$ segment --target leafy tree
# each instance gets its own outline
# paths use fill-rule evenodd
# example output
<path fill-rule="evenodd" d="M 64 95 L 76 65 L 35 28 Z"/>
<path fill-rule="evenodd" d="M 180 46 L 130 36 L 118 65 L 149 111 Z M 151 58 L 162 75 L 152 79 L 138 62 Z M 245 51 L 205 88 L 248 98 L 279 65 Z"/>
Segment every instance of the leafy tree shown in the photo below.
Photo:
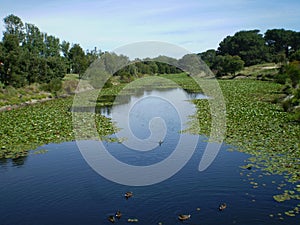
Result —
<path fill-rule="evenodd" d="M 113 74 L 115 73 L 127 65 L 131 64 L 130 63 L 130 61 L 128 57 L 123 55 L 117 55 L 116 53 L 112 53 L 106 52 L 105 53 L 101 55 L 101 60 L 103 61 L 105 68 L 105 69 L 108 73 Z"/>
<path fill-rule="evenodd" d="M 259 34 L 259 30 L 250 30 L 248 31 L 240 31 L 234 34 L 234 36 L 228 36 L 220 42 L 218 49 L 218 54 L 223 55 L 236 55 L 240 56 L 243 61 L 244 61 L 246 66 L 254 65 L 259 63 L 266 62 L 270 61 L 270 57 L 269 52 L 262 34 Z"/>
<path fill-rule="evenodd" d="M 290 53 L 291 52 L 297 50 L 298 47 L 299 49 L 300 43 L 300 39 L 298 38 L 299 34 L 297 34 L 297 32 L 289 30 L 279 29 L 270 29 L 272 30 L 267 30 L 265 33 L 264 38 L 267 44 L 270 48 L 273 54 L 277 54 L 283 52 L 287 58 L 289 57 Z"/>
<path fill-rule="evenodd" d="M 215 63 L 217 55 L 217 51 L 213 49 L 210 49 L 206 51 L 198 54 L 205 63 L 210 67 Z"/>
<path fill-rule="evenodd" d="M 292 55 L 291 53 L 290 60 L 293 61 L 300 61 L 300 50 L 295 51 Z"/>
<path fill-rule="evenodd" d="M 191 74 L 189 75 L 206 76 L 211 76 L 213 75 L 206 64 L 201 59 L 199 55 L 195 54 L 187 54 L 182 57 L 182 58 L 178 60 L 178 66 L 181 70 L 186 71 L 187 71 Z"/>
<path fill-rule="evenodd" d="M 69 53 L 69 57 L 71 64 L 72 72 L 74 73 L 78 73 L 80 78 L 81 78 L 88 66 L 87 57 L 86 59 L 85 54 L 83 50 L 79 44 L 74 44 L 70 50 Z"/>
<path fill-rule="evenodd" d="M 286 63 L 287 61 L 287 60 L 286 56 L 284 52 L 279 52 L 281 53 L 276 54 L 273 56 L 273 60 L 276 64 L 279 63 L 282 65 Z"/>
<path fill-rule="evenodd" d="M 26 76 L 25 71 L 21 70 L 24 69 L 24 58 L 25 60 L 24 53 L 20 45 L 19 44 L 19 40 L 17 36 L 18 35 L 5 33 L 3 40 L 3 62 L 2 77 L 1 75 L 2 82 L 6 85 L 11 85 L 16 87 L 20 87 L 24 85 L 26 82 Z"/>
<path fill-rule="evenodd" d="M 232 76 L 233 75 L 237 74 L 235 73 L 243 69 L 244 65 L 244 61 L 238 56 L 235 56 L 228 55 L 224 56 L 224 62 L 223 69 L 224 73 L 228 74 L 229 72 Z"/>
<path fill-rule="evenodd" d="M 151 73 L 151 74 L 155 75 L 153 74 L 158 74 L 159 72 L 159 70 L 158 63 L 157 63 L 153 61 L 148 61 L 145 63 L 149 66 Z"/>
<path fill-rule="evenodd" d="M 296 51 L 299 50 L 300 50 L 300 32 L 294 32 L 292 33 L 291 42 L 291 53 Z"/>
<path fill-rule="evenodd" d="M 215 60 L 213 66 L 212 64 L 212 68 L 216 71 L 216 75 L 219 77 L 225 75 L 231 74 L 233 76 L 239 71 L 243 69 L 244 65 L 244 61 L 238 56 L 225 55 L 225 56 L 218 55 Z"/>
<path fill-rule="evenodd" d="M 101 50 L 98 51 L 96 47 L 95 46 L 94 50 L 91 51 L 87 50 L 86 57 L 87 57 L 88 65 L 89 65 L 99 58 L 102 54 Z"/>
<path fill-rule="evenodd" d="M 69 58 L 70 50 L 70 43 L 66 41 L 63 41 L 60 46 L 61 48 L 61 52 L 62 50 L 63 55 L 65 58 Z"/>
<path fill-rule="evenodd" d="M 71 67 L 70 54 L 70 43 L 66 41 L 63 41 L 60 46 L 61 50 L 61 51 L 63 55 L 67 70 L 67 73 L 70 73 L 72 69 Z"/>
<path fill-rule="evenodd" d="M 45 38 L 45 44 L 46 48 L 45 51 L 45 56 L 48 57 L 52 57 L 59 56 L 60 54 L 60 43 L 59 39 L 51 35 L 47 35 L 46 33 Z"/>
<path fill-rule="evenodd" d="M 43 56 L 45 54 L 46 46 L 44 42 L 45 35 L 39 30 L 39 28 L 32 24 L 27 24 L 26 22 L 25 27 L 25 37 L 23 43 L 23 47 L 24 47 L 31 53 L 37 57 Z"/>
<path fill-rule="evenodd" d="M 25 35 L 24 32 L 24 25 L 21 19 L 18 17 L 12 14 L 4 18 L 4 22 L 6 30 L 4 33 L 4 35 L 7 34 L 14 35 L 17 37 L 19 44 L 22 43 L 23 40 Z"/>
<path fill-rule="evenodd" d="M 44 80 L 44 82 L 50 82 L 51 80 L 56 78 L 61 79 L 65 76 L 66 72 L 66 66 L 62 57 L 58 56 L 53 56 L 55 57 L 49 57 L 46 59 L 48 71 L 47 70 L 47 75 Z"/>

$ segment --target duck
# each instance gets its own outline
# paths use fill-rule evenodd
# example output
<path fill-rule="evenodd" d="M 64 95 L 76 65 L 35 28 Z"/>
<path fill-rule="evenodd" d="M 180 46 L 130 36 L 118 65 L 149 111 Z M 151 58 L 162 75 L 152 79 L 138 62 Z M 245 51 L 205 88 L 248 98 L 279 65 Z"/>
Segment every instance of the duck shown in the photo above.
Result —
<path fill-rule="evenodd" d="M 133 196 L 133 193 L 131 192 L 126 192 L 124 196 L 125 196 L 126 200 L 127 199 Z"/>
<path fill-rule="evenodd" d="M 115 217 L 111 215 L 111 216 L 108 217 L 108 221 L 112 222 L 110 223 L 115 223 Z"/>
<path fill-rule="evenodd" d="M 122 213 L 118 210 L 115 214 L 116 218 L 120 219 L 122 215 Z"/>
<path fill-rule="evenodd" d="M 226 203 L 223 203 L 219 205 L 219 211 L 224 211 L 222 210 L 226 209 L 227 206 Z"/>
<path fill-rule="evenodd" d="M 189 214 L 180 214 L 178 217 L 179 220 L 182 221 L 190 219 L 191 215 Z"/>

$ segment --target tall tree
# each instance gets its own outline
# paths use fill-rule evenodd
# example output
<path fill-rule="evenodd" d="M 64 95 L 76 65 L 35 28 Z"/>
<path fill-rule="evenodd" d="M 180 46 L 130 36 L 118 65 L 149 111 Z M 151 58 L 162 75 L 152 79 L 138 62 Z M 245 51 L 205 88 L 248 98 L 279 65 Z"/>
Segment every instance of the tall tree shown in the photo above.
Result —
<path fill-rule="evenodd" d="M 45 42 L 46 48 L 45 53 L 46 57 L 51 57 L 60 56 L 60 43 L 59 39 L 51 35 L 47 35 L 46 33 L 45 38 Z"/>
<path fill-rule="evenodd" d="M 270 61 L 269 57 L 269 51 L 266 45 L 265 46 L 265 41 L 263 37 L 259 32 L 259 30 L 251 30 L 247 31 L 240 31 L 234 34 L 234 36 L 228 36 L 220 42 L 218 49 L 218 54 L 222 55 L 226 55 L 228 54 L 233 56 L 236 55 L 240 56 L 243 61 L 244 61 L 246 66 L 252 65 L 268 61 Z"/>
<path fill-rule="evenodd" d="M 297 32 L 289 30 L 281 29 L 270 29 L 272 30 L 267 30 L 265 33 L 264 38 L 267 44 L 271 49 L 273 54 L 276 55 L 281 53 L 281 52 L 285 53 L 286 57 L 288 58 L 290 54 L 290 52 L 294 51 L 298 50 L 297 49 L 300 45 L 300 38 L 298 41 L 298 36 Z"/>
<path fill-rule="evenodd" d="M 4 18 L 4 22 L 6 30 L 4 33 L 4 35 L 7 34 L 15 35 L 18 39 L 18 41 L 20 44 L 23 40 L 25 35 L 24 32 L 24 25 L 21 19 L 18 17 L 12 14 Z"/>
<path fill-rule="evenodd" d="M 63 41 L 60 46 L 62 54 L 63 54 L 65 63 L 66 65 L 67 73 L 70 73 L 72 69 L 71 67 L 70 56 L 70 43 L 66 41 Z"/>
<path fill-rule="evenodd" d="M 24 85 L 26 82 L 26 69 L 24 53 L 20 45 L 19 44 L 19 40 L 16 34 L 10 34 L 6 33 L 4 36 L 3 41 L 3 67 L 2 82 L 7 85 L 11 85 L 16 87 L 20 87 Z"/>
<path fill-rule="evenodd" d="M 44 42 L 45 35 L 39 30 L 39 28 L 32 24 L 25 23 L 25 36 L 24 40 L 23 45 L 29 52 L 37 56 L 37 57 L 42 56 L 45 54 L 46 46 Z"/>
<path fill-rule="evenodd" d="M 78 73 L 80 77 L 81 78 L 88 66 L 87 57 L 86 59 L 85 54 L 83 50 L 79 44 L 74 44 L 70 50 L 69 53 L 69 57 L 71 64 L 72 72 L 74 73 Z"/>
<path fill-rule="evenodd" d="M 216 50 L 212 49 L 210 49 L 206 51 L 198 54 L 205 63 L 210 67 L 213 65 L 216 59 L 217 54 Z"/>

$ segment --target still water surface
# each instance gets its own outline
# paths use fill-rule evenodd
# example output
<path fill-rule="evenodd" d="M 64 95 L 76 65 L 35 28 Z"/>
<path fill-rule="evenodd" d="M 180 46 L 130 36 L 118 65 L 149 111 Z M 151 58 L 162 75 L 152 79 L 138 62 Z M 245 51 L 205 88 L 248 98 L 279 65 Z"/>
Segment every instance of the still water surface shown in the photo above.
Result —
<path fill-rule="evenodd" d="M 297 218 L 285 218 L 282 222 L 277 218 L 270 218 L 270 214 L 276 214 L 290 209 L 292 203 L 278 203 L 273 200 L 272 195 L 279 193 L 274 182 L 279 183 L 284 179 L 279 176 L 265 176 L 258 179 L 266 185 L 253 189 L 248 177 L 258 177 L 259 171 L 255 173 L 250 170 L 241 169 L 249 155 L 238 152 L 227 151 L 231 146 L 223 144 L 219 153 L 208 169 L 202 172 L 198 172 L 198 166 L 206 146 L 206 137 L 200 136 L 195 151 L 190 159 L 178 173 L 164 181 L 150 186 L 129 186 L 116 183 L 104 178 L 95 172 L 84 160 L 75 142 L 45 145 L 40 148 L 48 150 L 47 154 L 33 154 L 22 160 L 12 162 L 8 161 L 0 161 L 0 225 L 29 225 L 88 224 L 92 225 L 103 224 L 111 224 L 106 218 L 119 210 L 124 214 L 115 224 L 128 224 L 127 218 L 137 218 L 140 224 L 183 224 L 177 218 L 178 214 L 191 214 L 191 219 L 183 223 L 188 224 L 224 224 L 260 225 L 265 224 L 298 224 Z M 145 139 L 149 142 L 154 141 L 150 137 L 149 121 L 154 117 L 161 117 L 168 129 L 161 145 L 155 144 L 155 148 L 146 152 L 133 150 L 120 143 L 113 143 L 103 142 L 108 152 L 117 159 L 128 164 L 138 166 L 147 166 L 161 162 L 172 154 L 177 144 L 181 129 L 180 116 L 176 112 L 176 107 L 165 100 L 172 96 L 182 96 L 176 98 L 178 102 L 194 98 L 205 97 L 198 95 L 190 95 L 180 90 L 146 92 L 139 96 L 132 96 L 127 103 L 137 102 L 131 107 L 130 120 L 130 126 L 133 133 L 140 139 Z M 113 116 L 113 111 L 124 112 L 123 105 L 117 105 L 115 109 L 105 110 L 106 116 Z M 128 191 L 132 191 L 135 195 L 126 201 L 123 194 Z M 218 210 L 219 203 L 227 203 L 227 208 L 223 211 Z M 191 107 L 189 113 L 193 113 L 193 106 L 189 103 Z M 142 97 L 143 101 L 135 101 Z M 96 141 L 90 141 L 91 146 Z"/>

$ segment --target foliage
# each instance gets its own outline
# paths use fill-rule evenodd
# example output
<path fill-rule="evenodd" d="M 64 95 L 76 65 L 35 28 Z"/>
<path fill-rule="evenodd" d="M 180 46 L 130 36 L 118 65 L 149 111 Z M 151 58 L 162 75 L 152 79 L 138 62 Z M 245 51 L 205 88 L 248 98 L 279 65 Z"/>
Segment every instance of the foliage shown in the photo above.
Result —
<path fill-rule="evenodd" d="M 14 15 L 10 15 L 4 18 L 4 22 L 6 30 L 4 32 L 2 42 L 0 42 L 0 82 L 5 86 L 10 85 L 18 88 L 33 83 L 48 83 L 53 79 L 62 79 L 67 72 L 73 71 L 82 75 L 91 62 L 99 56 L 97 52 L 93 52 L 87 55 L 86 55 L 81 47 L 77 44 L 73 45 L 71 49 L 69 43 L 64 40 L 61 44 L 59 39 L 52 35 L 49 35 L 40 31 L 39 28 L 32 24 L 26 23 L 24 24 L 20 18 Z"/>
<path fill-rule="evenodd" d="M 228 36 L 220 42 L 218 49 L 218 54 L 222 55 L 226 55 L 228 54 L 233 56 L 235 55 L 239 56 L 244 61 L 246 66 L 253 65 L 269 61 L 268 50 L 265 44 L 265 41 L 262 34 L 259 34 L 259 30 L 251 30 L 247 31 L 240 31 L 234 34 L 234 36 Z"/>
<path fill-rule="evenodd" d="M 27 155 L 29 150 L 34 149 L 39 146 L 49 143 L 54 143 L 74 140 L 72 117 L 72 114 L 69 110 L 72 104 L 72 98 L 65 99 L 60 99 L 49 101 L 42 103 L 20 108 L 14 110 L 6 111 L 0 113 L 1 126 L 0 133 L 0 158 L 18 158 Z M 99 135 L 102 136 L 112 133 L 114 129 L 109 119 L 108 119 L 96 114 L 95 118 L 98 129 Z M 86 138 L 91 134 L 85 133 L 81 136 Z"/>
<path fill-rule="evenodd" d="M 239 71 L 243 69 L 244 65 L 244 61 L 238 56 L 234 56 L 228 55 L 223 56 L 219 55 L 220 56 L 217 56 L 215 61 L 213 65 L 212 66 L 212 70 L 213 68 L 216 72 L 217 70 L 217 77 L 218 77 L 229 74 L 234 75 Z"/>
<path fill-rule="evenodd" d="M 83 75 L 88 66 L 87 57 L 86 59 L 85 54 L 83 50 L 80 46 L 79 44 L 74 44 L 70 50 L 68 54 L 71 65 L 71 72 L 79 74 L 80 78 Z"/>
<path fill-rule="evenodd" d="M 300 122 L 300 61 L 295 61 L 291 63 L 282 67 L 280 73 L 276 76 L 276 80 L 278 83 L 285 84 L 285 85 L 283 89 L 286 95 L 285 96 L 281 101 L 282 106 L 285 111 L 293 112 L 293 116 L 294 120 Z"/>
<path fill-rule="evenodd" d="M 300 41 L 299 32 L 291 31 L 292 30 L 276 29 L 270 29 L 272 30 L 267 30 L 265 33 L 264 38 L 267 44 L 270 48 L 270 51 L 274 54 L 284 53 L 287 58 L 289 58 L 290 53 L 294 51 L 299 50 L 300 46 Z"/>
<path fill-rule="evenodd" d="M 168 74 L 172 74 L 182 72 L 180 69 L 175 66 L 174 65 L 159 61 L 156 61 L 156 59 L 151 59 L 153 60 L 145 61 L 134 61 L 130 64 L 117 71 L 114 75 L 116 76 L 120 76 L 122 81 L 129 80 L 126 82 L 130 81 L 130 77 L 138 77 L 147 74 L 147 75 Z"/>
<path fill-rule="evenodd" d="M 300 32 L 293 31 L 289 30 L 279 29 L 274 29 L 270 30 L 267 30 L 264 35 L 260 34 L 258 30 L 253 30 L 241 31 L 237 32 L 232 36 L 228 36 L 221 41 L 217 50 L 211 49 L 204 52 L 198 54 L 207 64 L 213 71 L 217 65 L 215 65 L 220 59 L 219 55 L 226 56 L 224 55 L 238 56 L 245 62 L 245 66 L 249 66 L 266 62 L 285 63 L 289 60 L 299 60 L 300 40 Z"/>
<path fill-rule="evenodd" d="M 300 61 L 300 49 L 291 54 L 290 59 L 292 61 Z"/>
<path fill-rule="evenodd" d="M 289 113 L 283 111 L 279 104 L 273 104 L 272 100 L 279 96 L 282 85 L 270 82 L 265 82 L 247 79 L 236 79 L 234 80 L 220 80 L 219 82 L 226 102 L 227 128 L 225 143 L 233 145 L 234 149 L 253 155 L 248 160 L 246 168 L 252 167 L 260 169 L 261 173 L 259 177 L 275 174 L 283 175 L 286 183 L 289 183 L 292 191 L 300 181 L 300 146 L 299 142 L 300 138 L 300 124 L 294 123 L 291 119 Z M 200 130 L 199 134 L 204 134 L 209 135 L 211 128 L 211 117 L 208 100 L 194 100 L 198 110 L 194 120 L 191 124 L 191 132 L 193 132 L 193 125 L 197 122 L 200 126 Z M 282 195 L 274 196 L 274 200 L 283 201 L 291 199 L 296 199 L 300 200 L 300 192 L 296 193 L 289 192 Z M 255 187 L 260 186 L 258 180 Z M 254 169 L 250 171 L 254 172 Z"/>

